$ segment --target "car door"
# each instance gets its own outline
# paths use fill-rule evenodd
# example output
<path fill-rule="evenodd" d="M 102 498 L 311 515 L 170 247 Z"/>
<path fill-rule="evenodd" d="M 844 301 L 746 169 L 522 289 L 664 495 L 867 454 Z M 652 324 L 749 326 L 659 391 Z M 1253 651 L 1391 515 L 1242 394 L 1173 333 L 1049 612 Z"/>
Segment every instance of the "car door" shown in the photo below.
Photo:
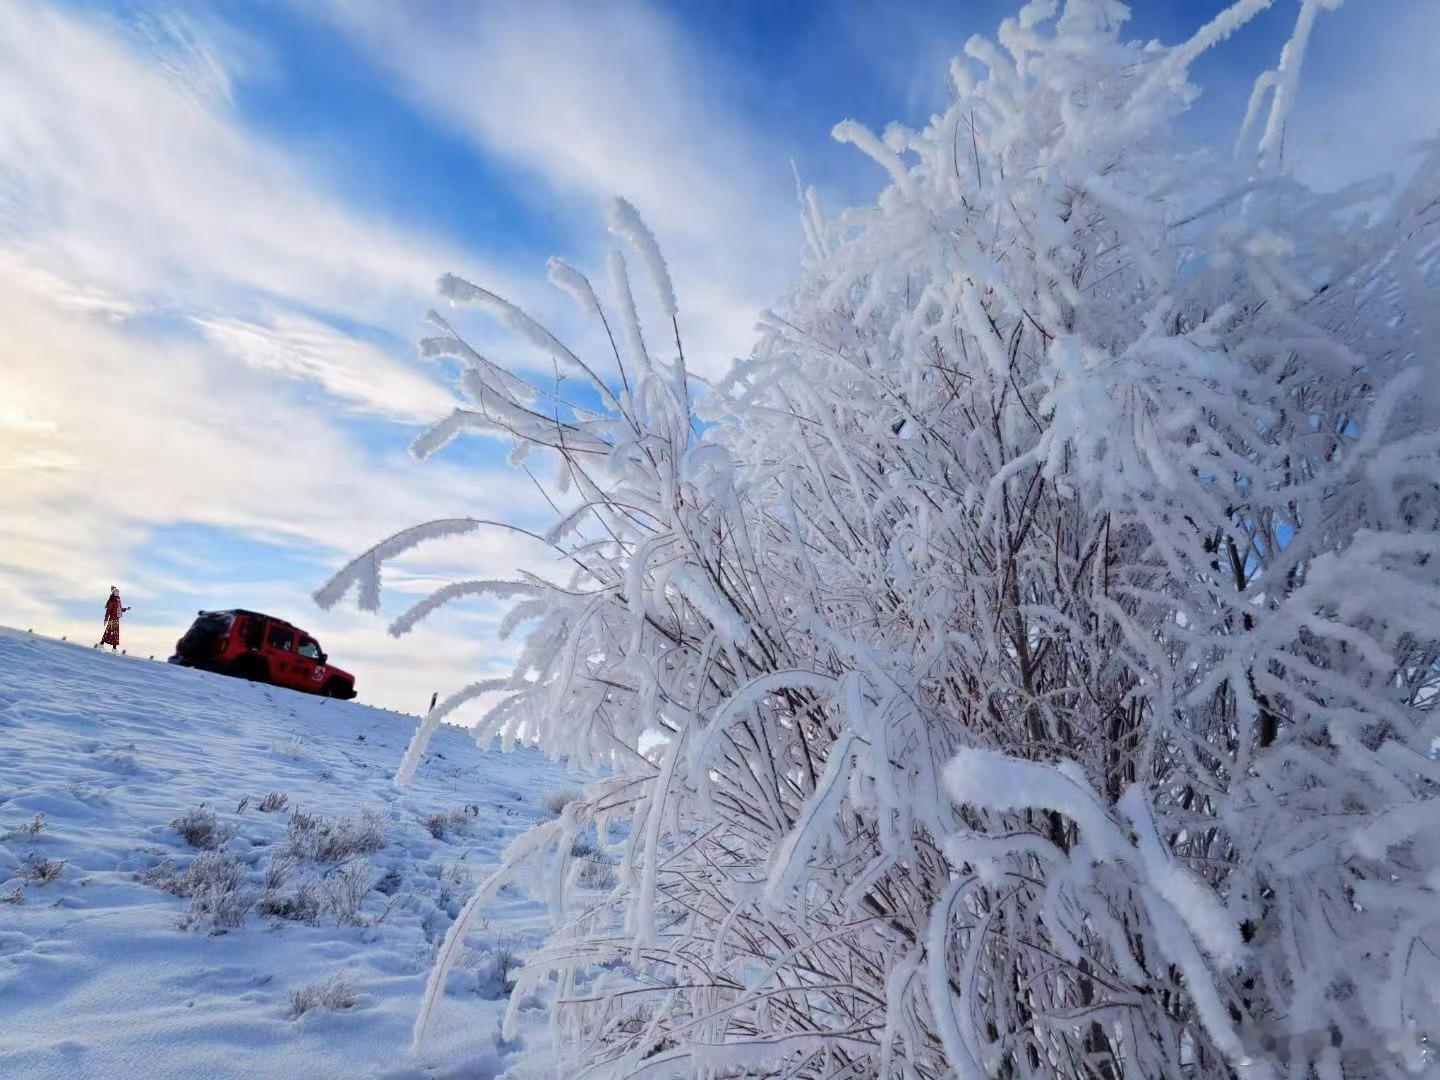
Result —
<path fill-rule="evenodd" d="M 261 616 L 247 614 L 239 617 L 238 621 L 238 632 L 231 637 L 238 637 L 239 645 L 244 652 L 253 653 L 259 653 L 263 645 L 263 637 L 266 620 Z"/>
<path fill-rule="evenodd" d="M 295 653 L 295 633 L 293 629 L 283 624 L 271 622 L 267 636 L 266 651 L 272 682 L 279 686 L 294 687 L 298 685 L 298 665 Z"/>
<path fill-rule="evenodd" d="M 295 653 L 296 661 L 296 689 L 319 690 L 325 674 L 325 666 L 323 660 L 323 654 L 317 642 L 307 635 L 301 634 Z"/>

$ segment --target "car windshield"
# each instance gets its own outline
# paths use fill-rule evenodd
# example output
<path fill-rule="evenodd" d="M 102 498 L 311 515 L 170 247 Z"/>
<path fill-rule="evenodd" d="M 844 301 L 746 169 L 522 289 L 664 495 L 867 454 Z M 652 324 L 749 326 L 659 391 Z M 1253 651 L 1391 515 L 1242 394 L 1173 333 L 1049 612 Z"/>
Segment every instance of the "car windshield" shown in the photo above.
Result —
<path fill-rule="evenodd" d="M 299 656 L 314 660 L 320 659 L 320 650 L 317 642 L 312 639 L 304 638 L 296 651 Z"/>

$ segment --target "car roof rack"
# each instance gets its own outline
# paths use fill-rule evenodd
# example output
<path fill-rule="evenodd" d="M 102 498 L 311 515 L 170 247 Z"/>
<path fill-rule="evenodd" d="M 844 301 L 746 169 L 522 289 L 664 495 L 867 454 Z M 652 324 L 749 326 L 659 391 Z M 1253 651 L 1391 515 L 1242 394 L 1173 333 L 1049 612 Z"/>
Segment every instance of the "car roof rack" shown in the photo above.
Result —
<path fill-rule="evenodd" d="M 261 619 L 267 619 L 274 622 L 283 624 L 293 629 L 297 629 L 294 624 L 285 619 L 248 609 L 235 608 L 235 609 L 198 610 L 197 615 L 210 615 L 215 614 L 236 616 L 241 615 L 249 616 Z"/>

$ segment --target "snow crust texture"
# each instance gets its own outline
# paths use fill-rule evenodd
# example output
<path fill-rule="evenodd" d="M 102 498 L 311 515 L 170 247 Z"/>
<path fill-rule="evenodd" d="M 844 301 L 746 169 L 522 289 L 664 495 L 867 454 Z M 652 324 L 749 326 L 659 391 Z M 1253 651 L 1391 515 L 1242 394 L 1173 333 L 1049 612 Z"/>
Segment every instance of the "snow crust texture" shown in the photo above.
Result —
<path fill-rule="evenodd" d="M 416 725 L 415 718 L 63 644 L 0 628 L 0 1076 L 42 1080 L 229 1077 L 488 1078 L 534 1056 L 526 1042 L 546 1046 L 543 1001 L 520 1001 L 514 1040 L 501 1040 L 499 1027 L 518 959 L 539 941 L 546 908 L 517 889 L 491 897 L 486 920 L 467 937 L 436 1008 L 443 1023 L 420 1057 L 409 1055 L 410 1029 L 440 945 L 460 908 L 515 834 L 554 815 L 542 805 L 545 794 L 569 785 L 564 770 L 530 749 L 504 755 L 478 750 L 469 732 L 441 725 L 410 788 L 397 796 L 390 778 Z"/>

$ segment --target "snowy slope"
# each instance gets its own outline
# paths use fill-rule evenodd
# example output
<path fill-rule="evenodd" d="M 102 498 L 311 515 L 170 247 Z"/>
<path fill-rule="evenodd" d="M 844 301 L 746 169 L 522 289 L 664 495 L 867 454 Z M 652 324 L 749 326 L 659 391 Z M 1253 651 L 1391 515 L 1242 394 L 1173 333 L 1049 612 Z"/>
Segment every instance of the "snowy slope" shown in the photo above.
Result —
<path fill-rule="evenodd" d="M 450 983 L 422 1056 L 408 1055 L 411 1027 L 435 948 L 468 893 L 511 836 L 547 813 L 540 804 L 548 792 L 573 785 L 562 768 L 531 750 L 485 753 L 459 728 L 439 730 L 411 788 L 398 798 L 388 783 L 416 723 L 413 718 L 0 630 L 0 1010 L 0 1077 L 488 1077 L 525 1059 L 525 1034 L 543 1022 L 543 1005 L 532 1003 L 518 1043 L 497 1045 L 504 994 L 503 951 L 524 952 L 538 937 L 544 909 L 516 892 L 502 893 Z M 239 879 L 206 891 L 187 870 L 208 849 L 190 845 L 170 823 L 201 805 L 215 812 L 221 837 L 211 864 L 233 854 Z M 338 975 L 352 986 L 355 999 L 349 1007 L 293 1013 L 292 992 Z M 218 930 L 204 912 L 237 899 L 255 902 L 239 927 Z M 337 841 L 383 839 L 383 848 L 334 857 L 318 840 Z M 383 818 L 384 837 L 366 837 L 363 809 Z M 344 904 L 347 883 L 357 884 L 363 899 L 352 917 Z M 285 808 L 262 813 L 258 806 L 271 791 L 287 796 Z M 285 881 L 265 898 L 266 874 L 288 869 Z M 427 815 L 453 812 L 432 831 Z M 181 929 L 193 906 L 201 916 Z"/>

